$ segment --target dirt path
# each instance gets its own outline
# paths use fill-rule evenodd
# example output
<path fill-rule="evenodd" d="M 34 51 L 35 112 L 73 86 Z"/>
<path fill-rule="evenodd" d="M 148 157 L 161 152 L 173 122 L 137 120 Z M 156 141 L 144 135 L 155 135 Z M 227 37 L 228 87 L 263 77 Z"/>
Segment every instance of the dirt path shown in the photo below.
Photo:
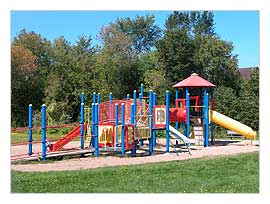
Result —
<path fill-rule="evenodd" d="M 206 148 L 202 148 L 197 150 L 192 150 L 192 156 L 187 153 L 182 153 L 178 156 L 174 153 L 170 153 L 156 154 L 152 156 L 132 157 L 126 157 L 122 158 L 115 156 L 97 157 L 92 157 L 80 158 L 58 161 L 51 163 L 29 164 L 21 164 L 11 165 L 12 170 L 28 172 L 39 172 L 58 171 L 73 170 L 88 169 L 92 169 L 100 167 L 114 166 L 127 165 L 132 165 L 150 163 L 162 162 L 166 161 L 185 160 L 197 158 L 218 156 L 219 155 L 234 155 L 243 153 L 256 152 L 260 150 L 258 145 L 251 145 L 250 141 L 242 141 L 238 142 L 230 143 L 223 142 L 222 145 L 217 145 Z M 160 139 L 159 143 L 163 148 L 164 141 Z M 18 148 L 16 148 L 16 152 L 18 152 Z"/>

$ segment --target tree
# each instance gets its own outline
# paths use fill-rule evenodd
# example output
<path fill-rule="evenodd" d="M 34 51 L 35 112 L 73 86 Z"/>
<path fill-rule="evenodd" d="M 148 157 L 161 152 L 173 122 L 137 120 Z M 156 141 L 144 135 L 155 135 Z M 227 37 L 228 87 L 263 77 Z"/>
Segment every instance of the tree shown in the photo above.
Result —
<path fill-rule="evenodd" d="M 231 42 L 227 42 L 222 40 L 216 36 L 199 36 L 194 39 L 195 48 L 193 58 L 193 63 L 197 68 L 197 73 L 204 77 L 213 83 L 217 86 L 223 86 L 230 87 L 235 90 L 238 95 L 240 90 L 240 77 L 238 68 L 237 63 L 237 56 L 232 54 L 233 46 Z"/>
<path fill-rule="evenodd" d="M 136 53 L 131 49 L 132 45 L 131 39 L 127 36 L 114 25 L 110 25 L 102 29 L 100 33 L 99 38 L 102 42 L 103 46 L 97 58 L 97 62 L 98 78 L 97 85 L 98 89 L 103 93 L 100 94 L 107 96 L 111 91 L 115 97 L 119 98 L 123 98 L 126 94 L 131 92 L 138 87 L 139 82 L 138 69 L 138 58 Z"/>
<path fill-rule="evenodd" d="M 240 95 L 239 100 L 239 102 L 241 105 L 238 110 L 239 112 L 238 116 L 240 121 L 256 130 L 260 129 L 259 128 L 259 69 L 254 69 L 251 74 L 249 79 L 244 79 L 242 83 Z"/>
<path fill-rule="evenodd" d="M 214 28 L 214 16 L 212 12 L 205 11 L 201 12 L 196 11 L 190 12 L 182 12 L 174 11 L 168 18 L 165 24 L 167 30 L 185 30 L 189 36 L 204 35 L 215 35 Z"/>
<path fill-rule="evenodd" d="M 37 58 L 37 67 L 41 75 L 46 76 L 50 73 L 51 57 L 52 50 L 51 47 L 51 42 L 46 39 L 39 34 L 35 33 L 34 31 L 28 32 L 24 29 L 14 38 L 12 45 L 20 45 L 30 50 Z"/>
<path fill-rule="evenodd" d="M 154 15 L 148 15 L 144 16 L 138 16 L 137 15 L 135 19 L 128 18 L 130 17 L 126 18 L 117 19 L 116 22 L 110 24 L 114 26 L 124 34 L 130 38 L 132 43 L 132 49 L 136 52 L 134 53 L 138 54 L 146 52 L 150 52 L 152 48 L 154 48 L 156 41 L 160 38 L 161 34 L 161 30 L 155 23 Z"/>
<path fill-rule="evenodd" d="M 27 101 L 36 105 L 32 107 L 34 111 L 40 111 L 40 107 L 43 102 L 44 102 L 45 94 L 45 88 L 47 85 L 47 76 L 49 75 L 52 61 L 51 55 L 52 53 L 51 42 L 47 40 L 39 34 L 36 33 L 32 31 L 30 32 L 25 31 L 27 30 L 23 30 L 13 39 L 12 46 L 16 46 L 23 47 L 31 52 L 34 57 L 35 57 L 35 64 L 36 68 L 34 73 L 35 77 L 30 80 L 35 80 L 35 82 L 34 86 L 31 86 L 35 88 L 35 89 L 28 97 Z"/>
<path fill-rule="evenodd" d="M 170 81 L 169 86 L 189 76 L 192 72 L 196 72 L 195 66 L 193 64 L 192 59 L 193 53 L 193 49 L 192 39 L 189 38 L 185 30 L 167 30 L 163 38 L 157 42 L 157 53 L 161 67 L 165 72 L 167 77 Z"/>
<path fill-rule="evenodd" d="M 147 92 L 150 90 L 157 94 L 158 99 L 159 103 L 165 103 L 165 95 L 167 87 L 166 85 L 167 85 L 164 71 L 160 70 L 153 70 L 149 69 L 151 70 L 146 70 L 144 74 L 144 84 L 146 88 L 145 91 Z"/>
<path fill-rule="evenodd" d="M 36 62 L 37 59 L 30 50 L 18 45 L 16 46 L 12 45 L 11 48 L 11 110 L 12 126 L 22 125 L 26 125 L 27 119 L 27 108 L 30 103 L 32 103 L 34 107 L 38 107 L 39 104 L 35 95 L 40 93 L 36 89 L 39 79 L 39 77 L 36 71 L 37 67 Z"/>
<path fill-rule="evenodd" d="M 45 101 L 49 104 L 48 107 L 49 113 L 53 118 L 55 122 L 69 122 L 76 121 L 78 117 L 79 113 L 80 102 L 79 101 L 80 95 L 83 91 L 85 93 L 87 100 L 90 100 L 90 95 L 93 90 L 92 85 L 94 69 L 95 57 L 96 49 L 92 45 L 92 41 L 91 36 L 87 38 L 83 36 L 78 39 L 75 45 L 72 45 L 62 37 L 58 39 L 54 40 L 53 49 L 51 71 L 48 77 L 48 84 L 45 91 L 46 96 Z"/>
<path fill-rule="evenodd" d="M 236 119 L 238 119 L 239 107 L 239 99 L 235 91 L 231 88 L 223 86 L 218 86 L 220 87 L 217 87 L 215 92 L 216 110 L 219 112 L 229 117 Z"/>
<path fill-rule="evenodd" d="M 171 82 L 171 85 L 180 81 L 189 76 L 194 72 L 211 81 L 217 85 L 222 85 L 230 87 L 236 90 L 238 94 L 240 88 L 239 84 L 240 80 L 237 65 L 237 56 L 232 54 L 233 46 L 231 42 L 227 42 L 220 39 L 214 31 L 214 24 L 213 13 L 209 12 L 175 12 L 169 16 L 166 22 L 166 29 L 163 38 L 157 42 L 157 52 L 162 68 Z"/>

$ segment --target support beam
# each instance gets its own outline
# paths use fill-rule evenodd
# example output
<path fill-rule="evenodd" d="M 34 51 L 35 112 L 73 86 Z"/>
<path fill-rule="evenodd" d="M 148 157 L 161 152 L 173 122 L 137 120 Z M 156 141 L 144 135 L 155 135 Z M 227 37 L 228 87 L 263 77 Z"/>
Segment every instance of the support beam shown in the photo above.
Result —
<path fill-rule="evenodd" d="M 111 92 L 110 91 L 109 100 L 109 104 L 110 102 L 109 107 L 109 119 L 111 122 L 112 118 L 112 104 L 113 96 Z"/>
<path fill-rule="evenodd" d="M 33 128 L 32 121 L 32 104 L 29 104 L 28 113 L 28 147 L 29 145 L 28 150 L 28 155 L 31 156 L 33 154 L 32 149 L 32 140 L 33 142 L 32 135 L 32 126 Z"/>
<path fill-rule="evenodd" d="M 80 118 L 80 148 L 83 149 L 84 149 L 84 103 L 81 103 Z"/>
<path fill-rule="evenodd" d="M 215 123 L 211 122 L 210 124 L 211 130 L 211 145 L 214 145 L 215 129 Z M 214 98 L 214 93 L 215 95 L 214 90 L 213 88 L 211 91 L 211 98 L 213 101 Z"/>
<path fill-rule="evenodd" d="M 132 122 L 130 123 L 134 125 L 134 130 L 135 130 L 135 120 L 133 119 L 135 119 L 134 116 L 135 111 L 134 108 L 134 104 L 131 104 L 130 111 L 131 109 L 131 120 L 130 121 Z M 136 152 L 136 144 L 135 137 L 136 131 L 135 131 L 134 132 L 134 138 L 133 142 L 134 140 L 133 146 L 131 152 L 131 156 L 135 156 Z"/>
<path fill-rule="evenodd" d="M 99 141 L 98 134 L 99 136 L 98 129 L 98 123 L 99 119 L 98 115 L 99 107 L 98 103 L 95 103 L 94 107 L 95 105 L 95 156 L 98 156 L 99 154 L 99 143 L 98 139 Z"/>
<path fill-rule="evenodd" d="M 179 90 L 177 87 L 176 89 L 175 92 L 176 90 L 175 95 L 175 99 L 176 101 L 179 97 Z M 179 128 L 179 122 L 176 122 L 176 126 L 175 127 L 177 131 Z M 174 141 L 176 142 L 176 147 L 178 144 L 178 140 Z"/>
<path fill-rule="evenodd" d="M 170 100 L 169 94 L 169 91 L 167 89 L 166 94 L 166 151 L 168 154 L 169 150 L 169 116 L 170 118 L 169 114 Z"/>
<path fill-rule="evenodd" d="M 149 142 L 149 154 L 151 157 L 153 150 L 153 93 L 151 89 L 149 92 L 149 118 L 150 123 L 149 124 L 150 137 Z"/>
<path fill-rule="evenodd" d="M 186 100 L 187 115 L 186 130 L 186 137 L 190 138 L 190 97 L 189 90 L 186 86 L 185 90 Z"/>
<path fill-rule="evenodd" d="M 204 131 L 205 129 L 204 134 L 204 147 L 208 147 L 209 133 L 209 99 L 208 95 L 207 90 L 208 89 L 204 88 Z"/>
<path fill-rule="evenodd" d="M 121 126 L 122 124 L 121 129 L 122 127 L 121 132 L 121 150 L 122 156 L 125 156 L 125 105 L 123 102 L 121 105 Z"/>
<path fill-rule="evenodd" d="M 45 161 L 46 159 L 47 146 L 46 143 L 46 105 L 44 104 L 43 103 L 41 112 L 42 116 L 42 161 Z"/>

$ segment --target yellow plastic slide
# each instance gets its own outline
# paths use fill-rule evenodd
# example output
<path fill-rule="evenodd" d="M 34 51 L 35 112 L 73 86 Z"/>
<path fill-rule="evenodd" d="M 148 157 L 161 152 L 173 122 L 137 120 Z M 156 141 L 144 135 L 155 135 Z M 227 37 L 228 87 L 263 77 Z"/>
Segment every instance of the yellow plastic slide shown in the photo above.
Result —
<path fill-rule="evenodd" d="M 223 127 L 233 131 L 239 133 L 239 134 L 251 139 L 255 139 L 256 135 L 256 132 L 254 131 L 249 127 L 235 120 L 213 110 L 211 110 L 209 111 L 210 121 L 211 121 Z"/>

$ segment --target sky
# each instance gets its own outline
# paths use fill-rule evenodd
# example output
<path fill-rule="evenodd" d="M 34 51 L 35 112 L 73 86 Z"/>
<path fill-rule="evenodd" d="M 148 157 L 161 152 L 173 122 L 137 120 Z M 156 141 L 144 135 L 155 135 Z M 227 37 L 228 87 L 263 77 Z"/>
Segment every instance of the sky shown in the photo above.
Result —
<path fill-rule="evenodd" d="M 11 41 L 22 29 L 26 29 L 28 31 L 34 31 L 40 34 L 47 39 L 52 41 L 60 36 L 64 36 L 66 40 L 72 43 L 75 43 L 79 36 L 83 35 L 87 36 L 92 35 L 94 45 L 100 43 L 96 37 L 102 27 L 105 26 L 119 18 L 123 18 L 128 17 L 133 18 L 137 15 L 142 15 L 153 14 L 155 17 L 155 22 L 159 27 L 163 28 L 166 20 L 171 11 L 75 11 L 11 11 Z M 238 54 L 239 68 L 259 66 L 259 12 L 255 11 L 214 11 L 215 31 L 222 39 L 233 42 L 234 48 L 233 54 Z"/>

